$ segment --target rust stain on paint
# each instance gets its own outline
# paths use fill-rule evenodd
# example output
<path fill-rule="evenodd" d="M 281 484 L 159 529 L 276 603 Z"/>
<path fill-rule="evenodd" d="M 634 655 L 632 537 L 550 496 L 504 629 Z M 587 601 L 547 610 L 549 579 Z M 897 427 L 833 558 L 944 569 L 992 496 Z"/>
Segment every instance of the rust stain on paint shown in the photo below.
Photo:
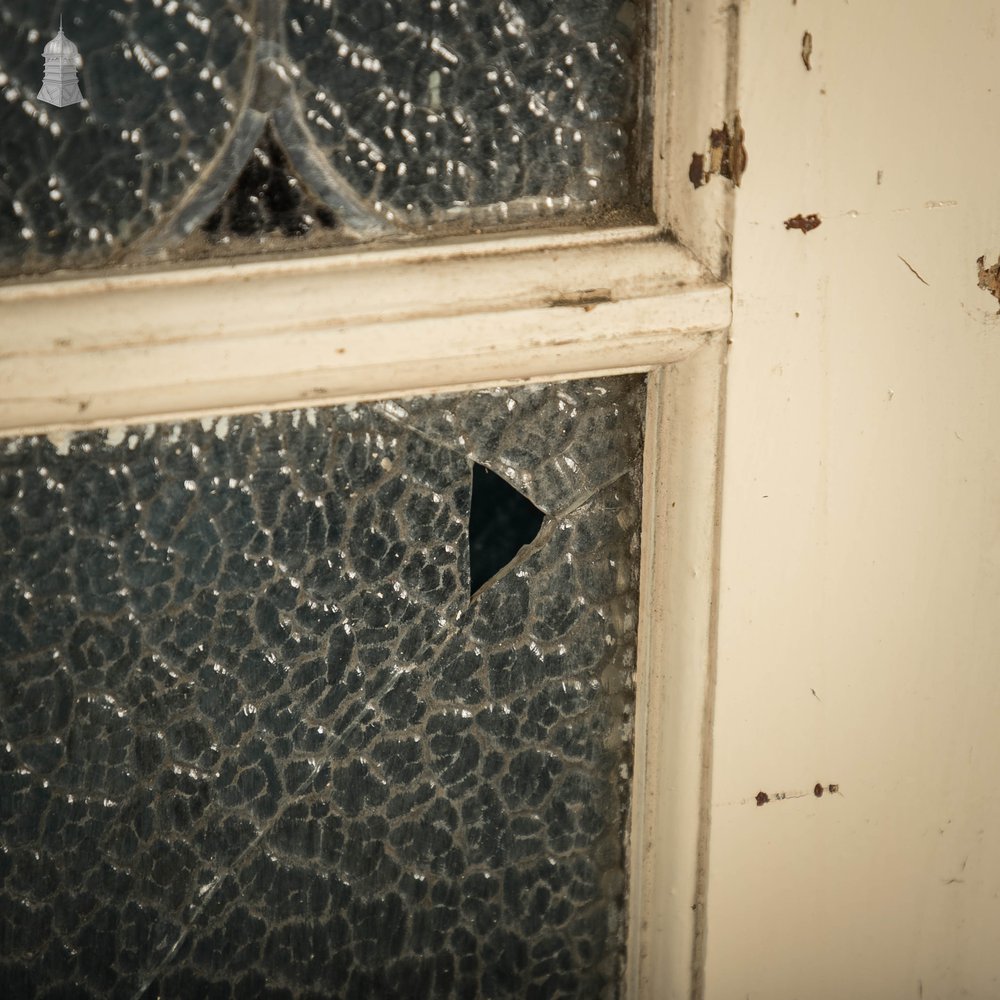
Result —
<path fill-rule="evenodd" d="M 992 295 L 1000 302 L 1000 257 L 995 265 L 986 266 L 984 256 L 980 256 L 977 261 L 978 269 L 978 286 Z"/>
<path fill-rule="evenodd" d="M 784 221 L 784 226 L 786 230 L 798 230 L 804 235 L 820 226 L 822 221 L 818 214 L 812 213 L 808 215 L 802 215 L 801 213 Z"/>
<path fill-rule="evenodd" d="M 802 37 L 801 50 L 801 57 L 807 71 L 811 70 L 811 58 L 813 47 L 813 40 L 810 31 L 805 31 Z"/>
<path fill-rule="evenodd" d="M 729 179 L 735 186 L 739 186 L 747 166 L 748 156 L 745 142 L 746 136 L 738 111 L 734 116 L 731 124 L 724 122 L 720 128 L 712 129 L 709 136 L 709 144 L 708 153 L 702 154 L 697 152 L 693 154 L 688 174 L 692 185 L 696 188 L 708 182 L 714 174 Z"/>

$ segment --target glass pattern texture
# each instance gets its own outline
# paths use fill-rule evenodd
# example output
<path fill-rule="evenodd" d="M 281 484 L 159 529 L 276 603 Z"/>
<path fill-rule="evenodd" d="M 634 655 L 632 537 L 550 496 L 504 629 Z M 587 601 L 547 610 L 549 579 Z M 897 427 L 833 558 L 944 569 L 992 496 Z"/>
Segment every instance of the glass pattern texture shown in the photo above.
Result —
<path fill-rule="evenodd" d="M 539 223 L 547 219 L 603 220 L 614 210 L 642 211 L 646 186 L 634 166 L 646 16 L 639 0 L 156 0 L 77 0 L 63 9 L 66 34 L 79 50 L 83 103 L 59 108 L 39 100 L 45 43 L 57 32 L 59 9 L 26 0 L 0 1 L 0 275 L 212 254 L 234 241 L 239 249 L 288 246 L 277 238 L 308 232 L 332 244 Z M 298 220 L 254 227 L 249 221 L 220 233 L 220 220 L 241 216 L 228 200 L 248 211 L 261 155 L 304 187 Z M 337 223 L 321 223 L 311 201 L 322 207 Z"/>
<path fill-rule="evenodd" d="M 624 936 L 625 862 L 637 597 L 643 377 L 627 376 L 439 397 L 10 440 L 0 447 L 0 990 L 5 997 L 601 998 L 617 996 Z M 473 462 L 485 465 L 526 493 L 547 515 L 535 539 L 470 600 L 468 523 Z"/>
<path fill-rule="evenodd" d="M 312 195 L 309 190 L 295 174 L 281 145 L 269 126 L 261 142 L 254 147 L 250 159 L 225 198 L 202 225 L 200 233 L 205 243 L 216 251 L 223 247 L 232 247 L 238 251 L 246 246 L 246 241 L 253 240 L 262 243 L 277 234 L 297 237 L 302 245 L 336 229 L 336 219 L 330 209 Z"/>

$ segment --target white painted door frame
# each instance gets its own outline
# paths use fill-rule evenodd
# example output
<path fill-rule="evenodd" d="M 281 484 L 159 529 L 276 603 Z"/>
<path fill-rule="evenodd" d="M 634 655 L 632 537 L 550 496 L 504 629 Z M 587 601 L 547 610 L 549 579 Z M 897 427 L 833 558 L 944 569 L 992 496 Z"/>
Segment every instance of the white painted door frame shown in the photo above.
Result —
<path fill-rule="evenodd" d="M 467 242 L 237 263 L 11 283 L 0 286 L 0 435 L 63 434 L 75 429 L 366 400 L 494 385 L 648 371 L 634 779 L 629 853 L 630 885 L 626 991 L 630 1000 L 693 997 L 701 991 L 711 722 L 721 416 L 731 297 L 726 283 L 732 201 L 730 182 L 719 177 L 696 189 L 687 177 L 692 155 L 707 152 L 709 130 L 733 119 L 736 10 L 658 0 L 654 17 L 653 190 L 656 225 L 478 238 Z"/>

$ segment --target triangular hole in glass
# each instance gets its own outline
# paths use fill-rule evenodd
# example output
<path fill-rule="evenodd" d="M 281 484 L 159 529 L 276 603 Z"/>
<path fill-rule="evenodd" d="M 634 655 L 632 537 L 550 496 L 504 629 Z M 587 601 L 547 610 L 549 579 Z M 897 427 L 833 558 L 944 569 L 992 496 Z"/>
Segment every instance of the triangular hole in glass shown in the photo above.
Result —
<path fill-rule="evenodd" d="M 478 463 L 474 463 L 469 529 L 471 592 L 475 593 L 514 559 L 522 547 L 535 540 L 544 519 L 545 514 L 524 495 L 498 475 Z"/>

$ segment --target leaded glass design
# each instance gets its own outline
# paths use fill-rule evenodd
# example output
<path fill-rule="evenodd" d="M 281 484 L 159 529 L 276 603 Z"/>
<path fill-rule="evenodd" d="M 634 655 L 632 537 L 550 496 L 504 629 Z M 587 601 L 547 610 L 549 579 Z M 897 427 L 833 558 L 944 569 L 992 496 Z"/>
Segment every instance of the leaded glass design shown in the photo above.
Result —
<path fill-rule="evenodd" d="M 240 215 L 223 203 L 246 196 L 245 167 L 277 143 L 290 175 L 305 186 L 300 216 L 319 217 L 306 203 L 316 202 L 337 221 L 329 226 L 290 222 L 253 232 L 221 232 L 243 248 L 286 248 L 289 233 L 321 233 L 326 244 L 399 239 L 563 219 L 598 223 L 616 212 L 635 219 L 648 205 L 646 174 L 639 166 L 646 0 L 139 0 L 75 0 L 64 8 L 65 30 L 79 51 L 82 104 L 59 108 L 40 100 L 43 46 L 57 33 L 58 7 L 25 0 L 0 0 L 0 214 L 0 275 L 189 256 L 218 251 L 220 240 L 198 238 L 207 220 Z"/>
<path fill-rule="evenodd" d="M 248 239 L 262 243 L 276 234 L 298 237 L 303 243 L 317 242 L 316 238 L 335 229 L 336 218 L 329 208 L 313 196 L 309 189 L 295 173 L 278 139 L 269 126 L 261 142 L 255 146 L 248 162 L 227 196 L 201 227 L 199 235 L 217 253 L 220 247 L 230 247 L 236 251 L 245 250 Z M 191 240 L 191 249 L 197 241 Z"/>
<path fill-rule="evenodd" d="M 10 440 L 0 448 L 0 996 L 102 997 L 615 998 L 622 957 L 632 678 L 634 670 L 643 378 L 628 376 L 429 398 Z M 469 513 L 474 462 L 501 476 L 547 514 L 535 538 L 470 598 Z"/>

